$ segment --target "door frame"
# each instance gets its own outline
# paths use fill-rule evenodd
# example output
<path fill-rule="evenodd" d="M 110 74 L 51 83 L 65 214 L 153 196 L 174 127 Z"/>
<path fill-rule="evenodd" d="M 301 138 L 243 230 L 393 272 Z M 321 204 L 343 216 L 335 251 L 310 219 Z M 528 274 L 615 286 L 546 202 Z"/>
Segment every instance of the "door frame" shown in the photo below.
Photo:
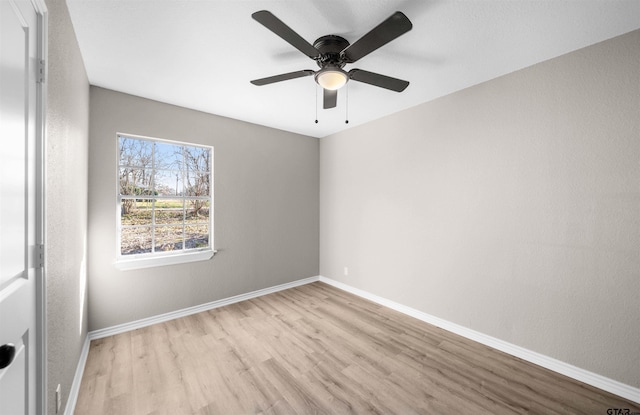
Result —
<path fill-rule="evenodd" d="M 37 15 L 37 56 L 36 71 L 42 71 L 36 84 L 36 123 L 35 127 L 36 139 L 36 187 L 35 191 L 36 195 L 35 207 L 36 215 L 36 245 L 45 246 L 45 221 L 46 145 L 46 105 L 47 99 L 46 74 L 48 51 L 48 11 L 45 0 L 30 0 Z M 41 252 L 42 267 L 36 267 L 35 280 L 36 328 L 36 414 L 47 414 L 47 323 L 46 306 L 47 302 L 46 287 L 46 269 L 45 252 L 44 247 Z"/>

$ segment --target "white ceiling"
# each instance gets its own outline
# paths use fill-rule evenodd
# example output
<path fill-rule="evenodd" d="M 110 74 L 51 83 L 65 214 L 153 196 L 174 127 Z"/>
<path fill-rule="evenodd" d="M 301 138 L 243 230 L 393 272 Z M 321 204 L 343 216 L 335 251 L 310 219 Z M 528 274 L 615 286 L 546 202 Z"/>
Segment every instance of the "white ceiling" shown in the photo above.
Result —
<path fill-rule="evenodd" d="M 67 0 L 75 30 L 91 84 L 147 98 L 310 136 L 321 137 L 358 125 L 615 36 L 640 28 L 640 0 L 469 0 L 461 1 L 351 0 L 333 1 L 311 0 L 250 1 L 228 0 Z M 352 81 L 348 85 L 348 106 L 344 90 L 339 91 L 337 108 L 322 110 L 322 93 L 311 76 L 259 87 L 249 84 L 250 80 L 303 69 L 319 69 L 314 62 L 251 18 L 252 12 L 265 9 L 270 11 L 312 44 L 319 36 L 330 34 L 343 36 L 352 43 L 397 10 L 404 12 L 413 23 L 413 30 L 344 69 L 359 68 L 410 81 L 409 87 L 402 94 Z M 348 107 L 349 125 L 344 123 Z"/>

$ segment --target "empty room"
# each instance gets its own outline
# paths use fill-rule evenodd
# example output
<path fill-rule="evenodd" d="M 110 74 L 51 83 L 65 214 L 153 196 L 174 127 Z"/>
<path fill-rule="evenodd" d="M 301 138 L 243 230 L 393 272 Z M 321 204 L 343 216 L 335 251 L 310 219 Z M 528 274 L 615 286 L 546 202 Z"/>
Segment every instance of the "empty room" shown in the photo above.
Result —
<path fill-rule="evenodd" d="M 383 414 L 640 414 L 640 3 L 636 0 L 231 1 L 227 0 L 4 0 L 0 1 L 0 118 L 3 142 L 0 211 L 0 414 L 7 414 Z"/>

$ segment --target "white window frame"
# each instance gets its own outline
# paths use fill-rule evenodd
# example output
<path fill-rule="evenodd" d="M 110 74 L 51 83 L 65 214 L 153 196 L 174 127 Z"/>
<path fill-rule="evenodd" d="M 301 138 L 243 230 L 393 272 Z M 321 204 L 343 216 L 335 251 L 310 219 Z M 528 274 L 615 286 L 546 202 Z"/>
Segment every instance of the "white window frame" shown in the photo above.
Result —
<path fill-rule="evenodd" d="M 116 260 L 115 265 L 117 269 L 124 270 L 145 268 L 207 260 L 211 259 L 216 252 L 214 248 L 214 185 L 213 179 L 214 163 L 214 150 L 212 146 L 145 136 L 123 133 L 116 133 L 116 166 L 115 170 L 116 188 Z M 210 162 L 209 181 L 210 185 L 208 222 L 209 228 L 209 246 L 202 248 L 183 249 L 179 251 L 168 251 L 123 255 L 121 251 L 122 235 L 121 211 L 122 201 L 124 199 L 120 193 L 120 137 L 125 137 L 135 139 L 189 147 L 204 148 L 210 150 Z M 147 196 L 141 195 L 138 199 L 161 199 L 169 197 L 160 197 L 153 195 Z M 186 203 L 191 197 L 181 194 L 180 198 Z M 152 238 L 152 248 L 155 242 Z M 158 226 L 152 223 L 152 227 Z"/>

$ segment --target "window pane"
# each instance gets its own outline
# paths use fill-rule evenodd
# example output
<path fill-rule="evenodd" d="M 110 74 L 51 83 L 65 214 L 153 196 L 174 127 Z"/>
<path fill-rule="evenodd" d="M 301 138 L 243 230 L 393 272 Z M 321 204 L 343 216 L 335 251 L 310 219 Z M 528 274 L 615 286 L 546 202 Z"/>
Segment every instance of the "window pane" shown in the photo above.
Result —
<path fill-rule="evenodd" d="M 183 189 L 182 172 L 173 170 L 172 171 L 160 170 L 156 171 L 154 183 L 156 195 L 163 196 L 173 196 L 182 195 Z"/>
<path fill-rule="evenodd" d="M 155 252 L 182 250 L 183 236 L 183 225 L 178 226 L 159 226 L 155 228 Z"/>
<path fill-rule="evenodd" d="M 210 203 L 208 199 L 200 199 L 196 200 L 187 200 L 186 223 L 208 223 L 209 219 Z"/>
<path fill-rule="evenodd" d="M 155 220 L 155 224 L 167 224 L 182 225 L 184 218 L 184 205 L 181 199 L 162 199 L 156 201 Z"/>
<path fill-rule="evenodd" d="M 146 140 L 136 139 L 124 136 L 119 136 L 119 144 L 120 156 L 119 165 L 122 166 L 147 167 L 148 168 L 152 167 L 152 163 L 153 143 Z"/>
<path fill-rule="evenodd" d="M 122 167 L 119 170 L 119 186 L 121 195 L 152 195 L 152 188 L 153 174 L 151 169 L 126 168 Z"/>
<path fill-rule="evenodd" d="M 210 149 L 206 148 L 185 146 L 184 149 L 185 162 L 186 168 L 189 168 L 203 172 L 207 172 L 210 171 Z"/>
<path fill-rule="evenodd" d="M 121 255 L 127 255 L 138 254 L 151 252 L 152 238 L 152 227 L 135 227 L 133 228 L 122 228 L 121 233 Z"/>
<path fill-rule="evenodd" d="M 155 144 L 155 169 L 172 170 L 183 170 L 183 161 L 182 146 L 169 143 L 157 142 Z"/>
<path fill-rule="evenodd" d="M 209 149 L 194 147 L 185 147 L 184 151 L 185 159 L 185 194 L 189 196 L 206 196 L 210 195 L 210 159 L 211 153 Z"/>
<path fill-rule="evenodd" d="M 185 237 L 186 249 L 205 248 L 209 246 L 209 225 L 187 225 L 185 228 L 186 232 Z"/>
<path fill-rule="evenodd" d="M 193 171 L 187 170 L 185 174 L 185 196 L 206 196 L 210 195 L 209 172 L 203 172 Z"/>
<path fill-rule="evenodd" d="M 121 225 L 152 225 L 152 199 L 122 199 L 121 206 Z"/>

